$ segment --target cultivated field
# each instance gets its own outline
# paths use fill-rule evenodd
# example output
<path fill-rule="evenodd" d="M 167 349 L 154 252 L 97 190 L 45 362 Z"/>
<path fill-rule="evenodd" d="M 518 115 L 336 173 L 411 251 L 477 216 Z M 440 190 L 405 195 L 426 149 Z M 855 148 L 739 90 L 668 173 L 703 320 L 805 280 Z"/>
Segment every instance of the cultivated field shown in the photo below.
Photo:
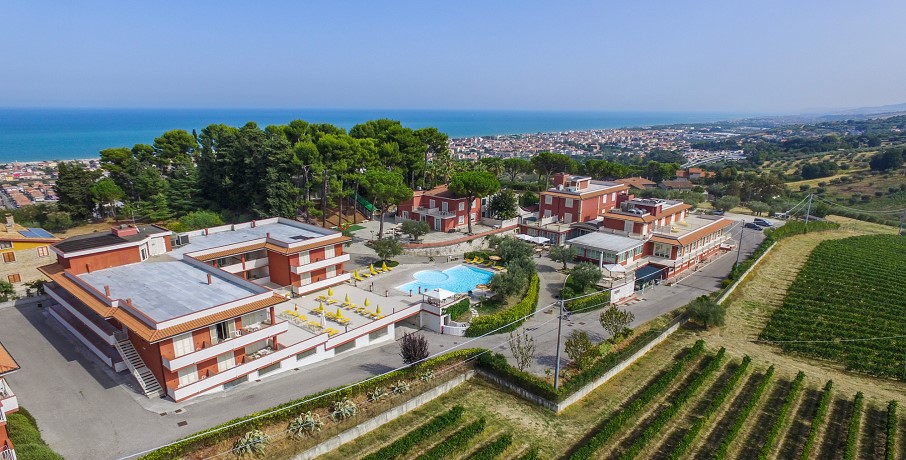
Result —
<path fill-rule="evenodd" d="M 773 312 L 760 338 L 767 341 L 776 342 L 785 351 L 842 363 L 846 369 L 884 377 L 906 380 L 906 366 L 903 361 L 906 351 L 906 276 L 906 237 L 885 235 L 881 236 L 863 236 L 823 242 L 814 250 L 790 287 L 782 306 Z"/>

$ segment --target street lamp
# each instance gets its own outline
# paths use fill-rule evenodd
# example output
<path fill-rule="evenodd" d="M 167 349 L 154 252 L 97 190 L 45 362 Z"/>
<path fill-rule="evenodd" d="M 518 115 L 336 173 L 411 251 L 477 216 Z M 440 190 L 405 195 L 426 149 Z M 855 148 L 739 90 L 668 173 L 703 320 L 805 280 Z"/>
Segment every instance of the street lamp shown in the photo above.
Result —
<path fill-rule="evenodd" d="M 741 227 L 739 241 L 739 245 L 737 253 L 736 261 L 734 267 L 738 267 L 741 252 L 743 236 L 745 226 L 745 222 L 743 219 L 741 222 Z"/>
<path fill-rule="evenodd" d="M 559 310 L 558 315 L 559 315 L 556 352 L 555 373 L 555 379 L 554 384 L 555 392 L 559 387 L 559 379 L 561 355 L 561 337 L 563 313 L 564 307 L 563 290 L 568 279 L 571 273 L 566 275 L 566 277 L 561 288 L 558 305 Z"/>

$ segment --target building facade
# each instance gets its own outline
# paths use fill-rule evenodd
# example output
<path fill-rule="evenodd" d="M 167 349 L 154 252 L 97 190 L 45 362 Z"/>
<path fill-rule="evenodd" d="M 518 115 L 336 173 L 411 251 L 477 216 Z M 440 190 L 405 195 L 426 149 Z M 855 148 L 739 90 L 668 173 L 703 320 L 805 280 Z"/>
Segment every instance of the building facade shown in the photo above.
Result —
<path fill-rule="evenodd" d="M 350 278 L 343 268 L 350 255 L 343 253 L 343 244 L 349 239 L 340 233 L 286 219 L 275 218 L 178 234 L 157 226 L 121 226 L 106 232 L 69 238 L 51 247 L 58 261 L 40 269 L 53 281 L 44 288 L 56 303 L 49 308 L 50 314 L 100 359 L 116 371 L 130 371 L 146 396 L 164 394 L 177 401 L 328 357 L 347 342 L 368 343 L 370 338 L 382 338 L 392 331 L 392 323 L 413 312 L 402 312 L 371 322 L 348 335 L 326 331 L 295 335 L 292 340 L 280 340 L 291 329 L 288 321 L 279 318 L 276 307 L 292 295 L 301 295 L 345 283 Z"/>
<path fill-rule="evenodd" d="M 39 267 L 48 263 L 53 260 L 50 246 L 61 240 L 42 228 L 26 228 L 15 223 L 11 215 L 7 215 L 5 224 L 0 224 L 0 256 L 2 260 L 0 264 L 0 279 L 13 285 L 17 292 L 21 293 L 25 291 L 25 284 L 43 278 L 43 274 L 39 271 Z"/>
<path fill-rule="evenodd" d="M 20 367 L 0 342 L 0 460 L 16 460 L 15 447 L 10 439 L 7 427 L 7 415 L 18 411 L 19 407 L 18 401 L 16 396 L 4 377 L 18 370 Z"/>
<path fill-rule="evenodd" d="M 445 184 L 429 190 L 418 190 L 413 193 L 413 197 L 397 206 L 396 218 L 400 220 L 418 220 L 426 222 L 433 231 L 449 232 L 468 225 L 469 219 L 474 224 L 480 220 L 482 209 L 482 198 L 475 198 L 469 211 L 468 198 L 455 196 Z"/>

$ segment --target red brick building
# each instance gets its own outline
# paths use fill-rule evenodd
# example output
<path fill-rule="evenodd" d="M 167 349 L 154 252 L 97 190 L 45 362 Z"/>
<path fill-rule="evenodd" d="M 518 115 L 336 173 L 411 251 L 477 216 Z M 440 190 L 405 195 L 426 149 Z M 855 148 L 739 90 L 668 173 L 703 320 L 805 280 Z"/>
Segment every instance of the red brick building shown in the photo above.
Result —
<path fill-rule="evenodd" d="M 445 184 L 432 189 L 414 191 L 412 199 L 398 205 L 396 215 L 397 219 L 406 220 L 420 220 L 428 223 L 429 227 L 435 231 L 448 232 L 460 227 L 467 226 L 470 219 L 473 224 L 480 220 L 481 212 L 481 199 L 476 197 L 469 212 L 466 197 L 459 197 L 452 193 Z"/>

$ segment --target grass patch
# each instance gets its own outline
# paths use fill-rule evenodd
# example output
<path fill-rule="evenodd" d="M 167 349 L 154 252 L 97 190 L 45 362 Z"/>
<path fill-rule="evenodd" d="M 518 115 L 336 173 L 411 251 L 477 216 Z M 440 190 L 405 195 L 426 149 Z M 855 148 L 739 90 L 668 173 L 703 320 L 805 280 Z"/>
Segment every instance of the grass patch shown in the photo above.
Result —
<path fill-rule="evenodd" d="M 51 449 L 42 438 L 34 417 L 23 408 L 20 408 L 18 412 L 7 415 L 8 422 L 7 429 L 11 440 L 15 448 L 18 458 L 24 460 L 32 459 L 39 460 L 61 460 L 64 458 Z"/>

